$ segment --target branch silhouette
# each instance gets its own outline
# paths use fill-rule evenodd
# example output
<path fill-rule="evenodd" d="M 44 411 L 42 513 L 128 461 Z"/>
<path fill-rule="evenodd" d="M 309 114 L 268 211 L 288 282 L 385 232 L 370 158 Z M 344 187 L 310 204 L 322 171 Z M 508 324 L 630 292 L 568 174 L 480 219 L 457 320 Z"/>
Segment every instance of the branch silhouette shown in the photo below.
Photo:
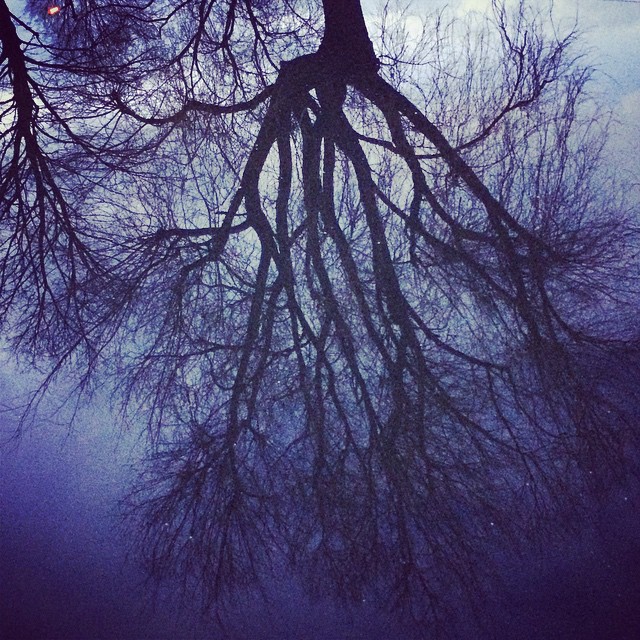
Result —
<path fill-rule="evenodd" d="M 2 179 L 2 314 L 15 348 L 38 358 L 54 357 L 56 374 L 71 363 L 82 383 L 106 376 L 122 404 L 146 422 L 151 454 L 128 506 L 140 526 L 140 548 L 158 575 L 179 575 L 215 608 L 284 565 L 299 571 L 313 588 L 356 603 L 371 598 L 404 607 L 418 620 L 443 618 L 452 585 L 471 602 L 479 596 L 486 550 L 529 534 L 626 470 L 625 460 L 634 450 L 633 410 L 638 388 L 604 373 L 615 357 L 637 370 L 637 336 L 628 314 L 637 298 L 637 235 L 620 189 L 607 179 L 602 164 L 603 132 L 586 107 L 589 72 L 573 53 L 574 36 L 548 41 L 525 5 L 513 16 L 496 2 L 494 16 L 457 41 L 457 25 L 434 24 L 433 38 L 417 43 L 407 66 L 374 52 L 407 49 L 406 38 L 384 24 L 371 39 L 358 1 L 323 0 L 321 16 L 315 4 L 249 0 L 161 2 L 87 0 L 63 4 L 56 19 L 18 19 L 2 1 Z M 460 55 L 445 51 L 447 38 Z"/>

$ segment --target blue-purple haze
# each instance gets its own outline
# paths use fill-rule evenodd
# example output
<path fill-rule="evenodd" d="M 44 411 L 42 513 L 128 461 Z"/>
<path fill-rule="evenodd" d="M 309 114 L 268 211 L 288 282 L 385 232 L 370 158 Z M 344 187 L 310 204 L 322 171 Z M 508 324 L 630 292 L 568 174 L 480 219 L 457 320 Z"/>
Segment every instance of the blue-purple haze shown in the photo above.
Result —
<path fill-rule="evenodd" d="M 73 431 L 46 421 L 26 431 L 19 442 L 0 448 L 0 640 L 79 640 L 223 638 L 168 592 L 160 596 L 155 607 L 141 572 L 125 560 L 127 537 L 118 527 L 118 505 L 132 478 L 131 467 L 140 451 L 131 435 L 118 435 L 106 408 L 98 406 L 81 414 Z M 600 513 L 581 541 L 533 553 L 519 565 L 514 560 L 504 565 L 504 588 L 486 608 L 496 618 L 490 638 L 541 640 L 632 640 L 640 635 L 640 499 L 622 491 Z M 637 62 L 640 57 L 640 3 L 597 0 L 559 0 L 555 6 L 562 21 L 576 18 L 595 61 L 601 61 L 601 89 L 620 118 L 609 154 L 623 169 L 639 176 L 638 151 L 640 147 L 640 78 Z M 250 640 L 336 640 L 405 638 L 405 632 L 390 620 L 366 610 L 353 616 L 339 613 L 325 603 L 311 604 L 291 589 L 280 589 L 270 613 L 259 605 L 240 607 L 238 637 Z M 7 360 L 0 371 L 0 404 L 22 389 L 21 377 Z M 451 11 L 483 10 L 491 0 L 449 0 Z M 419 16 L 446 3 L 432 0 L 415 0 L 412 13 Z M 0 416 L 0 440 L 4 441 L 16 427 L 10 416 Z M 371 14 L 377 3 L 366 1 L 365 8 Z M 470 630 L 469 639 L 482 637 Z"/>

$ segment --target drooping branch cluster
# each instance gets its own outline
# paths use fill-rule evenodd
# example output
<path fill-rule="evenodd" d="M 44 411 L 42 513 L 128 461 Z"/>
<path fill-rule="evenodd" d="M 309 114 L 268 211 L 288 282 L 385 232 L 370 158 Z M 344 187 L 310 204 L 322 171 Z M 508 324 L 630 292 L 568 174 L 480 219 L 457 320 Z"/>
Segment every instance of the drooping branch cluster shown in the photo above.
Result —
<path fill-rule="evenodd" d="M 3 281 L 7 309 L 28 288 L 25 281 L 38 273 L 59 309 L 55 317 L 39 298 L 17 304 L 18 312 L 43 314 L 49 353 L 99 361 L 127 406 L 144 414 L 154 453 L 130 504 L 142 518 L 142 547 L 159 573 L 175 571 L 203 587 L 212 605 L 284 561 L 326 581 L 321 587 L 355 601 L 379 591 L 408 604 L 418 616 L 437 608 L 449 575 L 473 591 L 471 560 L 496 533 L 510 534 L 527 520 L 579 495 L 600 463 L 621 459 L 629 417 L 620 388 L 614 394 L 591 365 L 612 345 L 630 354 L 625 328 L 616 333 L 589 310 L 605 294 L 628 301 L 633 292 L 609 282 L 613 265 L 628 276 L 628 246 L 611 221 L 622 212 L 594 186 L 599 148 L 577 116 L 587 72 L 565 65 L 566 40 L 545 48 L 538 32 L 511 34 L 500 11 L 496 29 L 504 50 L 502 89 L 495 105 L 481 98 L 486 68 L 476 92 L 472 70 L 460 82 L 478 113 L 465 113 L 465 127 L 428 117 L 441 77 L 436 71 L 433 91 L 410 91 L 410 82 L 384 76 L 365 33 L 353 38 L 358 55 L 345 58 L 349 30 L 331 22 L 319 44 L 316 23 L 304 3 L 228 2 L 139 3 L 107 15 L 101 2 L 75 3 L 44 46 L 3 35 L 2 71 L 13 92 L 5 102 L 13 118 L 3 143 L 3 238 L 5 263 L 23 265 L 17 282 Z M 359 2 L 326 1 L 324 17 L 362 16 Z M 111 52 L 111 68 L 94 60 L 119 24 L 124 31 Z M 52 316 L 68 323 L 60 333 Z"/>
<path fill-rule="evenodd" d="M 240 180 L 237 230 L 251 237 L 250 279 L 226 349 L 232 375 L 223 384 L 213 362 L 196 354 L 174 370 L 190 400 L 175 413 L 192 415 L 188 432 L 201 431 L 224 445 L 197 444 L 177 426 L 177 440 L 187 437 L 189 457 L 176 456 L 170 443 L 165 451 L 189 478 L 210 474 L 224 459 L 231 466 L 216 479 L 198 480 L 215 492 L 231 476 L 236 484 L 227 515 L 213 528 L 208 511 L 187 516 L 170 537 L 160 535 L 162 551 L 190 563 L 193 539 L 205 549 L 240 517 L 237 533 L 262 541 L 263 562 L 283 548 L 346 598 L 359 599 L 378 586 L 419 609 L 438 600 L 438 575 L 464 572 L 476 540 L 483 541 L 493 526 L 509 530 L 508 514 L 544 511 L 578 485 L 577 468 L 591 471 L 610 455 L 620 435 L 604 417 L 609 410 L 624 420 L 595 383 L 584 378 L 579 355 L 598 344 L 570 314 L 570 301 L 558 286 L 586 257 L 577 245 L 554 244 L 525 216 L 513 216 L 423 113 L 371 70 L 352 75 L 326 70 L 324 58 L 312 55 L 284 64 Z M 230 542 L 219 554 L 231 564 L 199 566 L 201 583 L 216 584 L 215 599 L 241 575 L 248 581 L 245 551 Z M 380 126 L 372 149 L 358 133 L 354 113 L 343 105 L 349 93 L 351 102 L 378 114 Z M 189 480 L 172 484 L 164 498 L 182 502 L 162 513 L 188 513 L 194 502 Z M 457 174 L 457 192 L 469 208 L 453 207 L 442 177 L 431 183 L 435 164 L 440 175 Z M 434 151 L 424 160 L 409 139 L 422 134 Z M 228 269 L 224 251 L 210 256 L 217 269 Z M 193 415 L 203 402 L 216 410 Z M 152 473 L 145 489 L 159 490 Z M 203 462 L 192 468 L 195 451 Z M 209 354 L 226 350 L 217 343 Z"/>

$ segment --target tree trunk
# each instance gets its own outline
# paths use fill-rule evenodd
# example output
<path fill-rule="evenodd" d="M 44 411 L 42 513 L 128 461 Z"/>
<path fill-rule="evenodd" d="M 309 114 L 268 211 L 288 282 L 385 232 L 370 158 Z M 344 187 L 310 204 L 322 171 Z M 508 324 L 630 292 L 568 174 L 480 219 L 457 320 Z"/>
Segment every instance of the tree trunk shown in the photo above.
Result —
<path fill-rule="evenodd" d="M 360 0 L 323 0 L 323 6 L 325 22 L 325 29 L 324 36 L 319 49 L 319 53 L 335 62 L 339 62 L 342 68 L 349 68 L 367 66 L 379 66 L 366 28 Z"/>

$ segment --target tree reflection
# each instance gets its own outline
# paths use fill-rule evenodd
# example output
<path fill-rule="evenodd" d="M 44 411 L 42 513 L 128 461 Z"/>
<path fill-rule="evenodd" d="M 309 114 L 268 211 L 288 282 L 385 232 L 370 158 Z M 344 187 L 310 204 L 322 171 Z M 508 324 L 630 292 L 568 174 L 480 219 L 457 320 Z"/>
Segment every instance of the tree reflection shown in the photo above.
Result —
<path fill-rule="evenodd" d="M 628 407 L 636 388 L 609 384 L 595 367 L 617 350 L 635 366 L 634 331 L 623 315 L 636 298 L 636 238 L 622 192 L 602 167 L 604 133 L 585 92 L 589 74 L 573 53 L 573 37 L 546 39 L 543 26 L 524 4 L 513 16 L 496 2 L 491 22 L 471 17 L 466 37 L 440 21 L 414 46 L 388 19 L 376 35 L 376 58 L 358 1 L 323 0 L 324 36 L 319 39 L 315 5 L 245 1 L 127 4 L 78 3 L 82 10 L 64 11 L 36 56 L 24 56 L 20 42 L 3 35 L 4 78 L 14 93 L 4 102 L 17 112 L 4 146 L 2 190 L 6 247 L 2 273 L 18 264 L 20 277 L 4 279 L 2 303 L 14 320 L 16 347 L 57 357 L 56 372 L 67 361 L 84 364 L 83 384 L 96 372 L 111 374 L 126 406 L 145 415 L 153 453 L 128 506 L 141 524 L 140 547 L 158 574 L 176 574 L 203 591 L 207 606 L 216 606 L 283 566 L 294 567 L 317 590 L 354 603 L 371 598 L 407 608 L 418 620 L 440 615 L 451 583 L 471 601 L 481 588 L 481 551 L 531 533 L 625 468 L 633 423 Z M 55 125 L 56 137 L 43 144 L 42 119 Z"/>

